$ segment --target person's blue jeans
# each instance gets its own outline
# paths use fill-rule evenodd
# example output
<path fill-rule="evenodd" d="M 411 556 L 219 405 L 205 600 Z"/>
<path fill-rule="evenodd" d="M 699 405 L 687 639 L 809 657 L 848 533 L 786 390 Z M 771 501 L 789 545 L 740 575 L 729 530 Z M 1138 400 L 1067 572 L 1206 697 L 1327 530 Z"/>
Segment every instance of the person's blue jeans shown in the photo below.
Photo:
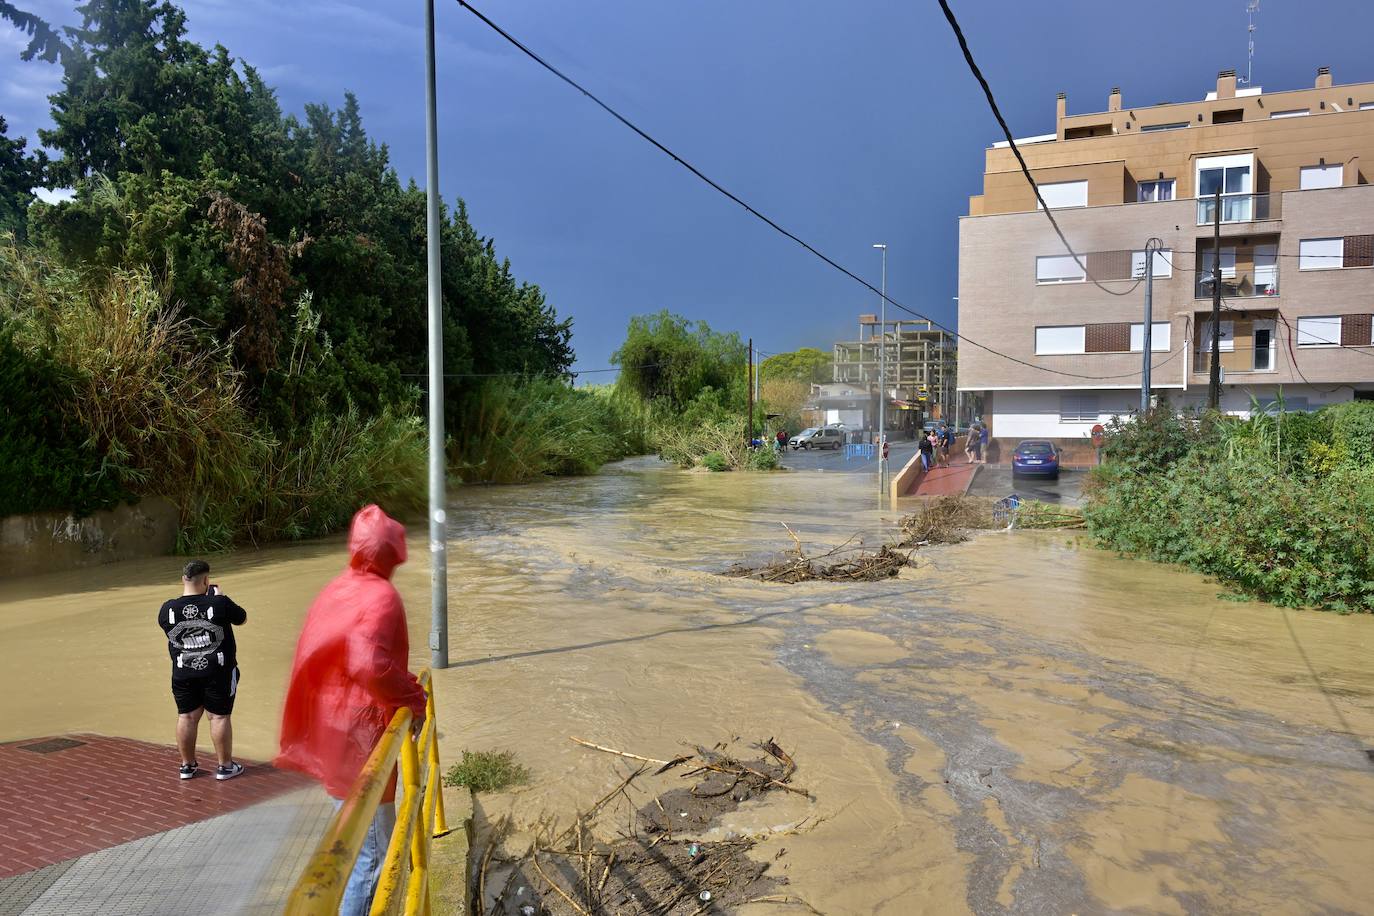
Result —
<path fill-rule="evenodd" d="M 354 868 L 348 880 L 339 910 L 340 916 L 367 916 L 371 907 L 382 865 L 396 820 L 395 803 L 380 803 L 369 828 Z M 334 802 L 336 810 L 343 804 L 337 798 Z"/>

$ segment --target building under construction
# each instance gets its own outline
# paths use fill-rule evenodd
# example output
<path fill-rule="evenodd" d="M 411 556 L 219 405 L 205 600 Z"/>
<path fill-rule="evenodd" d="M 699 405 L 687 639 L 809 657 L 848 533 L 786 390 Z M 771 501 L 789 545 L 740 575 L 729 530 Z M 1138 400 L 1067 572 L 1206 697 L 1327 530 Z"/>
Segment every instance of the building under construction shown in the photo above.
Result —
<path fill-rule="evenodd" d="M 957 356 L 956 339 L 954 335 L 921 319 L 888 320 L 884 325 L 875 314 L 859 315 L 859 340 L 834 343 L 833 352 L 834 382 L 878 387 L 885 348 L 886 374 L 886 393 L 891 407 L 919 411 L 923 419 L 955 419 Z M 894 417 L 893 429 L 907 425 Z"/>

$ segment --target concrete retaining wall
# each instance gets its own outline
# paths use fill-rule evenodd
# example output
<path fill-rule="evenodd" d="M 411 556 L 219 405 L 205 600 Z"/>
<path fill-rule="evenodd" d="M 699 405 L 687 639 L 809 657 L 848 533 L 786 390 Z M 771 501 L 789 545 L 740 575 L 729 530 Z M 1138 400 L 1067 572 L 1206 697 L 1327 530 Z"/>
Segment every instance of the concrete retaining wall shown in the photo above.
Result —
<path fill-rule="evenodd" d="M 175 546 L 179 514 L 175 505 L 165 499 L 146 499 L 133 506 L 121 506 L 80 519 L 58 512 L 6 517 L 0 521 L 0 578 L 97 565 L 128 559 L 169 554 Z"/>

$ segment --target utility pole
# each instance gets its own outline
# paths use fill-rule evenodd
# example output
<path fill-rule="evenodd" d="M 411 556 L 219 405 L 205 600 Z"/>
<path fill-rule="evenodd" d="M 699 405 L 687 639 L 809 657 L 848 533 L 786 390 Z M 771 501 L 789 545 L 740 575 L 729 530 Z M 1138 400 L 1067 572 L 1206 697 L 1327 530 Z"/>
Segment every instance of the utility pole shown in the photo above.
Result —
<path fill-rule="evenodd" d="M 883 456 L 885 440 L 885 409 L 887 397 L 886 390 L 887 377 L 886 372 L 886 260 L 887 246 L 883 243 L 873 244 L 873 248 L 881 250 L 882 265 L 880 295 L 879 374 L 879 432 L 877 446 L 879 466 L 879 493 L 881 501 L 886 492 L 886 460 Z"/>
<path fill-rule="evenodd" d="M 746 432 L 746 446 L 752 449 L 753 437 L 754 407 L 753 362 L 753 348 L 752 337 L 748 343 L 747 387 L 748 391 L 748 426 Z"/>
<path fill-rule="evenodd" d="M 1221 391 L 1220 338 L 1221 279 L 1220 268 L 1220 230 L 1222 199 L 1221 189 L 1219 187 L 1214 196 L 1214 209 L 1213 268 L 1212 272 L 1213 300 L 1211 319 L 1211 338 L 1208 399 L 1209 409 L 1218 411 Z"/>
<path fill-rule="evenodd" d="M 429 395 L 429 534 L 431 561 L 431 604 L 432 622 L 430 635 L 431 665 L 433 669 L 447 669 L 449 662 L 447 597 L 446 472 L 444 406 L 442 295 L 440 261 L 440 204 L 438 184 L 434 0 L 426 0 L 426 94 L 427 300 Z"/>
<path fill-rule="evenodd" d="M 1151 238 L 1145 245 L 1145 285 L 1143 343 L 1143 356 L 1140 412 L 1143 417 L 1150 409 L 1152 345 L 1152 292 L 1153 260 L 1155 252 L 1162 248 L 1162 240 Z"/>

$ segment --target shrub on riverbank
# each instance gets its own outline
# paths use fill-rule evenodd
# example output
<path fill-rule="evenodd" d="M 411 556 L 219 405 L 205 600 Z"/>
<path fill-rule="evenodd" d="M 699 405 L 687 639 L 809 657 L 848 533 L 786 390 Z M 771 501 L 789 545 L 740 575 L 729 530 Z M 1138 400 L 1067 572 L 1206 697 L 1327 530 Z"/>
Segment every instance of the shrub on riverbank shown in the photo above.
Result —
<path fill-rule="evenodd" d="M 424 496 L 425 444 L 423 427 L 405 412 L 387 408 L 368 418 L 350 406 L 338 414 L 312 409 L 282 429 L 271 430 L 253 417 L 228 344 L 221 344 L 170 306 L 148 271 L 122 271 L 85 278 L 44 260 L 31 249 L 0 245 L 0 318 L 6 326 L 7 354 L 43 366 L 48 395 L 37 389 L 16 394 L 16 404 L 40 412 L 48 428 L 62 428 L 66 451 L 51 457 L 50 473 L 63 476 L 42 506 L 23 507 L 6 498 L 4 512 L 50 508 L 85 513 L 128 497 L 165 496 L 180 508 L 180 548 L 195 551 L 222 549 L 239 542 L 316 536 L 341 527 L 361 504 L 381 500 L 396 512 L 420 505 Z M 287 389 L 321 357 L 319 347 L 306 347 L 297 333 L 293 338 L 300 345 L 280 377 Z M 311 328 L 308 307 L 297 317 Z"/>
<path fill-rule="evenodd" d="M 453 437 L 452 464 L 465 482 L 518 483 L 549 476 L 594 474 L 604 463 L 647 451 L 645 439 L 648 412 L 640 405 L 609 388 L 577 389 L 559 378 L 493 379 L 465 399 L 460 415 L 461 434 Z"/>
<path fill-rule="evenodd" d="M 1108 434 L 1107 461 L 1090 476 L 1085 513 L 1096 542 L 1105 547 L 1190 566 L 1244 592 L 1286 606 L 1312 606 L 1344 611 L 1374 611 L 1374 450 L 1374 404 L 1353 401 L 1310 414 L 1261 413 L 1250 419 L 1213 416 L 1176 418 L 1156 416 L 1114 423 Z"/>

